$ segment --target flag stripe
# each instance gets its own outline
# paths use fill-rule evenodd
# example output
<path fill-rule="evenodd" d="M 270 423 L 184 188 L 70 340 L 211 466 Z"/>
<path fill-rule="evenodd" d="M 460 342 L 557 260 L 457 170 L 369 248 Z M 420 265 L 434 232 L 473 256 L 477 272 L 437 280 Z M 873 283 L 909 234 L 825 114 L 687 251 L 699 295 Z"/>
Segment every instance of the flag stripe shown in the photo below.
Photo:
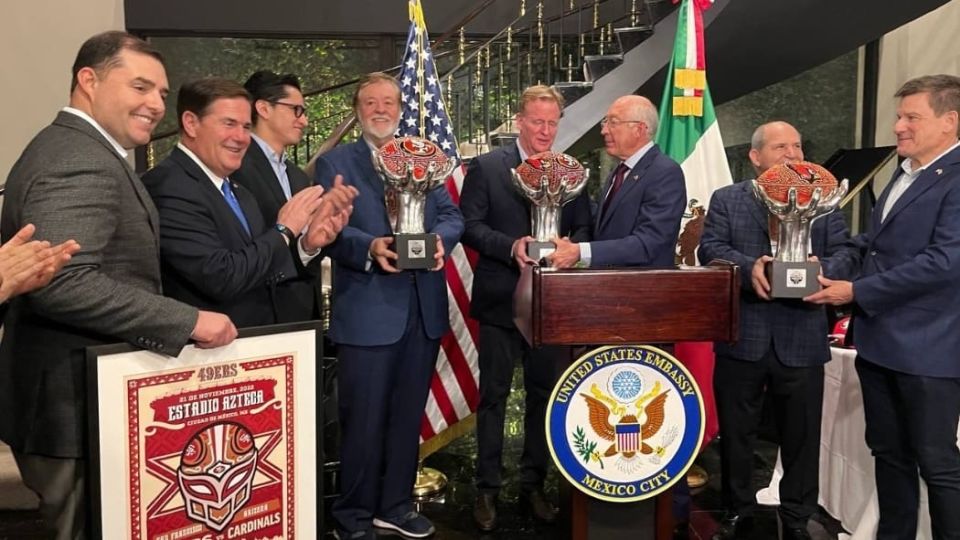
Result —
<path fill-rule="evenodd" d="M 435 373 L 431 382 L 431 393 L 436 401 L 443 421 L 433 426 L 435 432 L 437 433 L 447 426 L 457 421 L 453 405 L 441 379 L 440 373 Z M 448 339 L 448 335 L 443 337 L 442 341 Z"/>
<path fill-rule="evenodd" d="M 472 413 L 468 405 L 475 400 L 476 389 L 469 380 L 470 374 L 459 347 L 449 347 L 450 355 L 446 355 L 447 362 L 441 364 L 438 370 L 438 375 L 444 387 L 451 402 L 452 411 L 450 415 L 453 419 L 452 423 Z M 464 392 L 468 389 L 472 389 L 474 399 L 469 398 Z M 448 334 L 444 338 L 450 340 L 455 339 L 452 334 Z"/>

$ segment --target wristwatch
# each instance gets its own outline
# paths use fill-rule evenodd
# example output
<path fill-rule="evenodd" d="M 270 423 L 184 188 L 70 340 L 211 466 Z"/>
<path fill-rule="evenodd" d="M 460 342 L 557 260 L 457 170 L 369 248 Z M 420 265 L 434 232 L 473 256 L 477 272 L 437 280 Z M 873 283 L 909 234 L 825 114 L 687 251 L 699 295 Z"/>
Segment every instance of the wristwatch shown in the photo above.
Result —
<path fill-rule="evenodd" d="M 288 239 L 288 244 L 292 245 L 296 241 L 297 235 L 287 227 L 280 223 L 274 224 L 274 229 L 279 232 Z"/>

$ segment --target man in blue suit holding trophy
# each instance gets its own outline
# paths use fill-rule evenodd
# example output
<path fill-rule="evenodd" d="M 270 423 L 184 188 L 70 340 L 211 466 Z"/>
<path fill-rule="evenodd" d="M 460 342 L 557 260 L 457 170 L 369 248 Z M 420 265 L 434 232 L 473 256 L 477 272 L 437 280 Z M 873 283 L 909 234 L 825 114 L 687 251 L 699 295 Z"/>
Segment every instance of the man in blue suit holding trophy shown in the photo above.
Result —
<path fill-rule="evenodd" d="M 362 128 L 362 139 L 335 149 L 317 159 L 315 180 L 328 189 L 338 174 L 359 191 L 350 220 L 337 240 L 325 249 L 335 265 L 330 339 L 338 346 L 338 382 L 341 435 L 341 495 L 332 508 L 339 538 L 372 538 L 371 527 L 391 530 L 413 539 L 433 535 L 434 526 L 412 506 L 412 490 L 416 473 L 420 424 L 442 335 L 448 330 L 447 290 L 443 272 L 444 256 L 455 247 L 464 229 L 463 218 L 443 186 L 433 189 L 426 196 L 424 229 L 439 236 L 435 267 L 428 270 L 398 271 L 385 198 L 385 184 L 373 167 L 372 152 L 393 140 L 401 115 L 401 91 L 396 79 L 382 73 L 371 73 L 360 79 L 354 99 L 354 109 Z"/>
<path fill-rule="evenodd" d="M 820 278 L 825 289 L 805 299 L 818 304 L 855 304 L 851 330 L 858 355 L 856 365 L 862 388 L 866 426 L 866 441 L 874 456 L 880 515 L 877 540 L 916 538 L 919 500 L 918 470 L 927 486 L 933 538 L 960 538 L 960 451 L 957 446 L 957 430 L 960 419 L 960 228 L 960 144 L 958 140 L 960 105 L 960 78 L 951 74 L 918 77 L 905 83 L 895 95 L 899 100 L 894 128 L 899 155 L 905 158 L 876 204 L 869 231 L 852 239 L 850 248 L 836 255 L 837 262 L 860 272 L 852 282 Z"/>

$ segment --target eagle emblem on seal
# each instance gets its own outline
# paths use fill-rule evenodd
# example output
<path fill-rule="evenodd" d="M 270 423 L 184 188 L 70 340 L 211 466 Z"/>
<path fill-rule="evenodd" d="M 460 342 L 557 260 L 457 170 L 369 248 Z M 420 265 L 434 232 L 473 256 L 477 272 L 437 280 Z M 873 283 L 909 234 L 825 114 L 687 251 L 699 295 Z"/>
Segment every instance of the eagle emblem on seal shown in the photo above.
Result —
<path fill-rule="evenodd" d="M 589 411 L 589 424 L 598 437 L 613 442 L 602 455 L 608 458 L 619 453 L 628 458 L 632 458 L 637 453 L 652 454 L 656 451 L 662 452 L 662 448 L 655 449 L 647 443 L 662 427 L 664 420 L 664 408 L 669 390 L 661 392 L 654 397 L 642 397 L 633 405 L 643 412 L 647 420 L 641 425 L 635 414 L 622 414 L 615 425 L 611 425 L 610 418 L 616 413 L 625 413 L 626 407 L 620 405 L 603 395 L 595 385 L 592 389 L 595 396 L 580 394 L 586 401 Z M 643 405 L 645 399 L 650 401 Z M 655 387 L 654 391 L 660 390 Z"/>
<path fill-rule="evenodd" d="M 641 394 L 642 384 L 632 371 L 621 371 L 612 377 L 608 386 L 610 393 L 605 392 L 596 384 L 591 385 L 589 392 L 578 394 L 585 400 L 588 410 L 589 426 L 596 436 L 610 443 L 602 453 L 593 444 L 587 460 L 596 462 L 603 466 L 602 458 L 617 458 L 618 469 L 633 470 L 640 465 L 635 459 L 641 455 L 648 455 L 652 463 L 659 463 L 669 445 L 677 435 L 675 427 L 661 437 L 658 444 L 651 444 L 664 425 L 666 404 L 671 390 L 662 390 L 659 382 L 655 383 L 650 391 Z M 578 434 L 578 446 L 582 446 L 585 433 Z"/>

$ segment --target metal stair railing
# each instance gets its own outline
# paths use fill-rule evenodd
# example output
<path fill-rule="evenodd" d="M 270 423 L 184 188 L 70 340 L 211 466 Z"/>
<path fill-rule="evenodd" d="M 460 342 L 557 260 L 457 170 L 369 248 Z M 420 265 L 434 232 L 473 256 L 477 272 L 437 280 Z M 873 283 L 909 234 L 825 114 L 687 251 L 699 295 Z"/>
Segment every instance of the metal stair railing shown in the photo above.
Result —
<path fill-rule="evenodd" d="M 651 33 L 653 27 L 662 17 L 676 9 L 668 0 L 549 0 L 534 4 L 521 0 L 519 14 L 494 35 L 485 38 L 467 37 L 466 26 L 496 0 L 486 0 L 479 4 L 451 29 L 432 42 L 435 62 L 445 87 L 444 96 L 452 127 L 466 158 L 489 149 L 492 143 L 513 138 L 512 118 L 517 98 L 526 86 L 539 83 L 555 85 L 566 97 L 568 105 L 591 91 L 592 83 L 618 64 L 626 48 L 635 46 Z M 306 167 L 308 174 L 312 173 L 313 160 L 355 132 L 355 120 L 351 109 L 312 119 L 300 144 L 289 153 L 297 163 L 312 155 Z M 357 79 L 350 79 L 304 93 L 307 98 L 349 88 L 357 83 Z M 321 133 L 320 125 L 328 126 L 331 119 L 339 117 L 339 121 L 329 134 Z M 177 133 L 163 133 L 154 137 L 153 143 Z M 395 66 L 384 71 L 397 73 L 401 66 Z M 544 14 L 548 7 L 553 7 L 553 14 Z M 623 29 L 613 27 L 625 23 Z"/>

